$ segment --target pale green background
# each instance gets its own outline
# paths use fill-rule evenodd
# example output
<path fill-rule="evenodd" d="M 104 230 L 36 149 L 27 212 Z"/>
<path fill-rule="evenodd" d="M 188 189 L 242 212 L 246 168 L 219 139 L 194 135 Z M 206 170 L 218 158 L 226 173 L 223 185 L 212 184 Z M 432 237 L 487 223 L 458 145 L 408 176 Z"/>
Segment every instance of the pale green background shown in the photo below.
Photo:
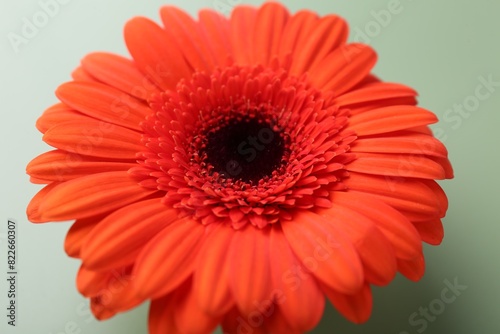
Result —
<path fill-rule="evenodd" d="M 470 99 L 480 82 L 478 78 L 491 76 L 500 83 L 500 1 L 401 0 L 402 12 L 391 17 L 391 22 L 377 31 L 373 30 L 370 44 L 379 52 L 379 61 L 374 71 L 385 80 L 405 83 L 419 90 L 421 105 L 436 112 L 442 121 L 435 127 L 449 149 L 456 176 L 455 180 L 442 183 L 450 198 L 450 208 L 445 221 L 446 237 L 441 247 L 425 247 L 428 269 L 425 277 L 420 283 L 413 283 L 399 277 L 388 287 L 375 289 L 373 316 L 367 324 L 359 326 L 348 323 L 329 307 L 315 333 L 344 333 L 409 334 L 420 333 L 407 321 L 410 315 L 439 298 L 444 287 L 443 280 L 457 280 L 468 288 L 423 331 L 428 334 L 500 334 L 500 291 L 498 198 L 500 161 L 498 148 L 500 117 L 500 86 L 471 113 L 463 116 L 447 110 Z M 18 53 L 14 52 L 7 38 L 9 32 L 20 32 L 23 17 L 30 17 L 40 9 L 38 1 L 0 0 L 0 80 L 2 162 L 0 251 L 0 309 L 4 311 L 6 302 L 5 265 L 5 220 L 10 217 L 19 221 L 20 270 L 18 328 L 7 328 L 4 312 L 0 312 L 0 333 L 45 334 L 60 334 L 73 321 L 82 333 L 145 333 L 147 305 L 103 323 L 96 322 L 89 315 L 85 300 L 77 293 L 73 282 L 79 262 L 66 257 L 62 248 L 64 236 L 69 224 L 32 225 L 25 219 L 25 206 L 38 188 L 29 184 L 23 168 L 30 159 L 47 149 L 34 127 L 35 120 L 46 107 L 56 102 L 53 92 L 57 85 L 69 79 L 69 74 L 83 55 L 96 50 L 104 50 L 126 54 L 121 30 L 126 20 L 136 15 L 144 15 L 158 20 L 157 10 L 165 1 L 74 0 L 61 7 L 60 12 Z M 349 20 L 352 30 L 378 27 L 373 13 L 388 8 L 389 0 L 356 1 L 339 0 L 335 1 L 284 1 L 294 11 L 307 7 L 323 14 L 335 12 Z M 168 1 L 195 13 L 199 7 L 213 7 L 213 0 L 182 1 Z M 221 0 L 222 2 L 259 4 L 263 1 Z"/>

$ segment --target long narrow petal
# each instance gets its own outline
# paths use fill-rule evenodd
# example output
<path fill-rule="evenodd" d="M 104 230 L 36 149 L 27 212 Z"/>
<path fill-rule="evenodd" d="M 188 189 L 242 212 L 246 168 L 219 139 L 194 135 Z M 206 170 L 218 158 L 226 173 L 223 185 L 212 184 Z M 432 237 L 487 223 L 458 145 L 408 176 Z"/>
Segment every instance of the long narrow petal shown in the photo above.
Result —
<path fill-rule="evenodd" d="M 254 45 L 256 46 L 253 51 L 255 61 L 260 64 L 267 65 L 274 57 L 278 55 L 279 44 L 281 39 L 284 27 L 290 15 L 287 9 L 282 5 L 275 3 L 267 3 L 259 8 L 256 19 L 254 38 Z"/>
<path fill-rule="evenodd" d="M 181 334 L 176 324 L 174 316 L 174 312 L 176 308 L 177 301 L 173 298 L 172 294 L 158 299 L 155 299 L 151 302 L 149 310 L 149 315 L 148 328 L 150 334 Z"/>
<path fill-rule="evenodd" d="M 176 211 L 167 207 L 161 203 L 161 198 L 156 198 L 138 202 L 127 206 L 112 213 L 100 222 L 92 231 L 83 247 L 81 254 L 82 260 L 89 269 L 96 270 L 105 270 L 127 265 L 132 263 L 135 259 L 139 252 L 146 243 L 167 226 L 178 219 Z"/>
<path fill-rule="evenodd" d="M 192 286 L 186 291 L 179 291 L 175 294 L 179 295 L 175 308 L 175 313 L 174 318 L 178 328 L 184 334 L 212 333 L 222 319 L 222 316 L 216 317 L 204 313 L 198 304 L 196 295 L 193 291 Z"/>
<path fill-rule="evenodd" d="M 107 172 L 83 177 L 62 183 L 56 186 L 47 193 L 39 207 L 39 211 L 43 220 L 61 221 L 88 217 L 115 210 L 137 201 L 154 193 L 155 191 L 143 188 L 126 172 Z"/>
<path fill-rule="evenodd" d="M 215 65 L 207 42 L 200 33 L 199 25 L 185 12 L 174 6 L 163 6 L 160 11 L 161 18 L 166 32 L 170 39 L 176 41 L 177 46 L 189 64 L 191 68 L 197 71 L 210 71 Z"/>
<path fill-rule="evenodd" d="M 133 274 L 134 280 L 138 295 L 144 298 L 158 298 L 170 292 L 177 287 L 183 282 L 192 274 L 195 267 L 195 263 L 201 243 L 205 234 L 205 227 L 197 222 L 192 221 L 188 219 L 182 219 L 171 224 L 159 233 L 144 246 L 135 262 Z"/>
<path fill-rule="evenodd" d="M 406 132 L 398 135 L 383 137 L 374 137 L 360 138 L 353 143 L 351 147 L 351 152 L 374 153 L 402 153 L 414 155 L 426 155 L 446 158 L 448 153 L 444 145 L 437 139 L 432 136 L 414 133 Z"/>
<path fill-rule="evenodd" d="M 350 321 L 359 324 L 366 322 L 369 318 L 371 314 L 373 306 L 373 298 L 371 289 L 366 282 L 359 291 L 351 295 L 342 294 L 326 286 L 322 287 L 331 302 L 340 313 Z"/>
<path fill-rule="evenodd" d="M 61 150 L 54 150 L 45 153 L 37 157 L 30 162 L 26 169 L 29 175 L 38 179 L 47 181 L 47 183 L 54 181 L 66 181 L 92 174 L 113 171 L 125 171 L 137 165 L 132 162 L 106 161 L 102 158 L 93 158 L 66 152 Z"/>
<path fill-rule="evenodd" d="M 287 318 L 282 311 L 280 306 L 273 309 L 273 314 L 268 318 L 265 319 L 265 326 L 269 334 L 270 333 L 279 333 L 296 334 L 300 334 L 304 333 L 304 331 L 296 329 L 291 326 L 287 320 Z M 323 301 L 325 299 L 322 294 Z M 305 306 L 302 310 L 306 310 Z"/>
<path fill-rule="evenodd" d="M 87 116 L 62 103 L 59 103 L 52 106 L 43 112 L 43 113 L 38 119 L 36 123 L 36 128 L 42 133 L 44 133 L 51 128 L 57 124 L 69 121 L 86 121 L 91 118 Z"/>
<path fill-rule="evenodd" d="M 219 316 L 229 311 L 234 305 L 234 300 L 229 287 L 229 281 L 230 269 L 227 251 L 232 239 L 234 231 L 231 228 L 221 225 L 208 236 L 200 251 L 194 276 L 193 284 L 193 288 L 198 300 L 198 303 L 205 312 L 214 316 Z"/>
<path fill-rule="evenodd" d="M 397 266 L 395 253 L 389 241 L 378 229 L 375 223 L 368 217 L 360 213 L 355 209 L 343 204 L 339 197 L 335 195 L 335 206 L 330 209 L 321 211 L 320 214 L 324 217 L 332 224 L 344 231 L 354 245 L 364 266 L 365 280 L 377 285 L 386 285 L 393 280 L 397 272 Z M 344 199 L 349 201 L 353 199 L 348 196 Z M 338 195 L 343 196 L 345 193 L 339 192 Z"/>
<path fill-rule="evenodd" d="M 76 82 L 68 82 L 58 87 L 56 94 L 61 101 L 72 108 L 84 114 L 102 121 L 140 131 L 142 130 L 140 124 L 146 117 L 152 113 L 151 109 L 141 101 L 129 95 L 107 85 L 94 83 Z"/>
<path fill-rule="evenodd" d="M 354 247 L 342 230 L 329 223 L 326 219 L 315 213 L 307 211 L 302 211 L 294 216 L 294 220 L 285 222 L 282 227 L 285 235 L 292 249 L 306 267 L 319 279 L 324 283 L 341 292 L 346 293 L 354 293 L 360 288 L 363 282 L 363 269 L 361 261 Z M 320 251 L 323 255 L 319 255 Z"/>
<path fill-rule="evenodd" d="M 78 219 L 75 221 L 67 232 L 64 244 L 64 248 L 69 257 L 80 258 L 80 254 L 83 243 L 84 244 L 92 230 L 106 215 L 100 215 L 86 218 Z"/>
<path fill-rule="evenodd" d="M 332 195 L 332 202 L 337 203 L 342 206 L 349 208 L 371 219 L 377 227 L 391 243 L 398 258 L 411 259 L 421 254 L 422 250 L 421 240 L 418 233 L 415 228 L 406 217 L 393 208 L 378 199 L 369 197 L 364 194 L 348 192 L 334 192 Z"/>
<path fill-rule="evenodd" d="M 402 106 L 392 106 L 371 110 L 368 112 L 357 114 L 352 116 L 349 121 L 349 129 L 355 131 L 358 136 L 364 136 L 385 133 L 407 129 L 422 125 L 428 125 L 437 122 L 437 117 L 431 112 L 422 108 L 413 106 L 404 105 Z"/>
<path fill-rule="evenodd" d="M 134 160 L 137 153 L 143 151 L 144 147 L 141 143 L 141 134 L 135 131 L 101 121 L 89 119 L 85 121 L 74 120 L 58 124 L 49 129 L 43 136 L 43 140 L 48 144 L 54 147 L 73 153 L 81 155 L 122 160 L 127 159 Z"/>
<path fill-rule="evenodd" d="M 285 59 L 285 57 L 296 52 L 300 52 L 316 26 L 319 19 L 317 14 L 311 11 L 306 10 L 302 10 L 291 16 L 284 29 L 280 43 L 279 54 L 280 59 Z M 299 69 L 295 71 L 301 70 Z"/>
<path fill-rule="evenodd" d="M 444 237 L 444 230 L 443 225 L 441 219 L 433 219 L 433 220 L 421 222 L 415 222 L 414 225 L 418 231 L 423 241 L 429 244 L 434 245 L 440 245 Z"/>
<path fill-rule="evenodd" d="M 42 223 L 50 221 L 50 220 L 43 219 L 42 215 L 42 211 L 40 210 L 40 206 L 44 203 L 45 199 L 50 192 L 59 185 L 62 183 L 60 182 L 52 182 L 44 187 L 36 193 L 27 206 L 26 213 L 29 220 L 34 223 Z"/>
<path fill-rule="evenodd" d="M 413 89 L 407 86 L 394 83 L 380 82 L 370 84 L 358 89 L 355 89 L 337 97 L 333 101 L 333 103 L 341 107 L 345 107 L 362 104 L 370 102 L 378 101 L 397 98 L 414 98 L 417 96 L 417 92 Z"/>
<path fill-rule="evenodd" d="M 85 56 L 82 60 L 82 66 L 88 73 L 101 82 L 137 98 L 146 101 L 149 95 L 155 93 L 161 92 L 154 84 L 141 73 L 133 61 L 124 57 L 110 53 L 96 52 Z"/>
<path fill-rule="evenodd" d="M 325 299 L 320 289 L 314 276 L 310 275 L 303 276 L 306 271 L 293 253 L 282 231 L 277 229 L 273 229 L 271 235 L 271 248 L 274 256 L 277 260 L 273 261 L 272 274 L 272 284 L 280 294 L 276 298 L 280 309 L 289 324 L 296 330 L 301 333 L 312 330 L 319 322 L 323 313 L 325 303 Z"/>
<path fill-rule="evenodd" d="M 235 231 L 231 244 L 228 249 L 228 256 L 230 263 L 230 284 L 234 298 L 238 307 L 244 314 L 248 314 L 255 310 L 254 302 L 271 299 L 271 288 L 269 284 L 271 278 L 270 269 L 270 259 L 271 253 L 269 235 L 269 230 L 260 230 L 252 226 L 250 226 L 242 230 Z"/>
<path fill-rule="evenodd" d="M 424 155 L 410 154 L 395 154 L 373 153 L 357 153 L 356 154 L 356 159 L 347 165 L 346 170 L 369 174 L 398 177 L 408 177 L 428 179 L 432 180 L 445 178 L 446 174 L 441 165 Z"/>
<path fill-rule="evenodd" d="M 253 32 L 257 15 L 257 11 L 255 8 L 246 6 L 238 6 L 233 11 L 230 18 L 230 40 L 232 47 L 234 59 L 237 64 L 242 65 L 248 65 L 253 63 L 252 52 L 248 52 L 248 50 L 253 50 L 254 45 L 253 42 Z"/>
<path fill-rule="evenodd" d="M 175 43 L 169 39 L 167 34 L 162 28 L 152 21 L 146 18 L 140 17 L 135 17 L 126 24 L 124 33 L 127 46 L 130 53 L 134 59 L 142 73 L 146 75 L 150 80 L 164 90 L 167 90 L 175 88 L 180 79 L 191 77 L 192 70 L 184 58 L 181 51 L 177 47 Z"/>
<path fill-rule="evenodd" d="M 423 254 L 411 260 L 398 260 L 398 270 L 407 278 L 413 281 L 417 281 L 422 278 L 425 272 L 425 260 Z"/>
<path fill-rule="evenodd" d="M 105 287 L 110 276 L 109 272 L 101 272 L 89 270 L 89 269 L 82 265 L 79 269 L 77 274 L 76 283 L 78 291 L 83 295 L 87 297 L 92 297 L 98 295 Z"/>
<path fill-rule="evenodd" d="M 212 10 L 201 10 L 199 13 L 199 25 L 207 41 L 211 41 L 208 45 L 214 57 L 215 65 L 218 66 L 222 66 L 226 64 L 228 59 L 232 52 L 231 45 L 229 42 L 229 20 L 222 15 Z"/>
<path fill-rule="evenodd" d="M 439 198 L 425 183 L 413 178 L 406 178 L 372 175 L 360 173 L 350 172 L 351 176 L 343 181 L 347 188 L 355 192 L 362 193 L 368 196 L 374 197 L 383 202 L 390 205 L 403 213 L 409 219 L 413 221 L 422 221 L 431 219 L 440 216 L 441 211 Z"/>
<path fill-rule="evenodd" d="M 264 334 L 269 334 L 264 325 L 264 321 L 254 322 L 250 325 L 251 319 L 247 316 L 245 316 L 239 312 L 235 306 L 231 311 L 227 313 L 222 322 L 222 327 L 223 333 L 231 334 L 235 333 Z"/>
<path fill-rule="evenodd" d="M 311 69 L 309 78 L 315 88 L 327 91 L 332 91 L 334 96 L 338 96 L 348 91 L 355 86 L 369 74 L 376 62 L 377 56 L 374 50 L 370 46 L 359 44 L 351 44 L 335 49 L 321 61 Z"/>
<path fill-rule="evenodd" d="M 308 33 L 307 39 L 302 41 L 302 45 L 298 45 L 293 55 L 291 74 L 299 76 L 311 69 L 311 76 L 317 75 L 313 70 L 319 63 L 332 65 L 324 59 L 327 55 L 338 48 L 346 42 L 348 33 L 348 26 L 344 19 L 336 15 L 330 15 L 320 18 Z"/>

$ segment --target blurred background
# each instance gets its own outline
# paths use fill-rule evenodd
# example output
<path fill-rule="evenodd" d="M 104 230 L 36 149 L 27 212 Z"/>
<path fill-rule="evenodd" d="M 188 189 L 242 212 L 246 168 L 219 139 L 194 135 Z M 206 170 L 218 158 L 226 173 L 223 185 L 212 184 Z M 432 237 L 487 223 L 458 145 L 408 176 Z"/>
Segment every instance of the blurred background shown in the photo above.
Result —
<path fill-rule="evenodd" d="M 425 277 L 416 284 L 398 276 L 388 287 L 374 289 L 374 310 L 371 318 L 365 325 L 352 325 L 328 306 L 321 323 L 313 333 L 390 334 L 445 334 L 500 334 L 500 229 L 498 216 L 500 151 L 498 147 L 500 118 L 500 1 L 496 0 L 433 0 L 303 1 L 282 1 L 294 12 L 306 7 L 321 14 L 337 13 L 347 19 L 351 27 L 351 40 L 371 44 L 380 56 L 374 72 L 384 80 L 404 83 L 413 87 L 420 93 L 420 105 L 435 112 L 441 121 L 432 128 L 447 147 L 455 170 L 455 179 L 441 183 L 449 197 L 450 207 L 445 222 L 445 239 L 440 247 L 425 247 L 427 270 Z M 50 0 L 31 0 L 13 1 L 1 0 L 0 5 L 0 118 L 2 154 L 1 168 L 0 227 L 0 332 L 30 334 L 74 334 L 147 333 L 147 304 L 105 322 L 97 322 L 90 314 L 87 301 L 77 292 L 74 281 L 79 262 L 64 255 L 63 242 L 69 223 L 38 225 L 30 224 L 25 217 L 25 206 L 40 187 L 29 184 L 24 168 L 30 160 L 47 149 L 34 125 L 42 111 L 57 101 L 53 93 L 58 85 L 70 79 L 70 74 L 85 54 L 94 51 L 107 51 L 128 55 L 121 33 L 124 23 L 133 16 L 142 15 L 159 21 L 158 10 L 162 4 L 174 4 L 194 15 L 202 7 L 215 9 L 226 14 L 237 4 L 260 5 L 263 1 L 237 0 L 146 1 L 116 0 L 56 0 L 59 6 L 41 27 L 20 41 L 14 35 L 22 36 L 24 25 L 41 11 Z M 6 325 L 7 281 L 2 277 L 6 272 L 6 226 L 9 218 L 18 222 L 18 315 L 16 328 Z M 452 293 L 442 294 L 450 286 L 456 286 Z"/>

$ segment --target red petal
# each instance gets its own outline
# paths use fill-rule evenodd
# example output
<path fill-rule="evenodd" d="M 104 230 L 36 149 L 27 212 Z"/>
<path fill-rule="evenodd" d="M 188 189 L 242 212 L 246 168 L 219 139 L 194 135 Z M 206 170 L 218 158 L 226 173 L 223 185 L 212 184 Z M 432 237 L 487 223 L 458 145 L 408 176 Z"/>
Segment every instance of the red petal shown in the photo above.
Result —
<path fill-rule="evenodd" d="M 255 310 L 254 302 L 267 300 L 272 298 L 269 282 L 271 278 L 270 269 L 270 252 L 269 229 L 265 230 L 260 230 L 252 226 L 241 230 L 235 231 L 231 244 L 228 249 L 228 256 L 230 263 L 230 283 L 235 300 L 238 307 L 244 314 L 248 314 Z"/>
<path fill-rule="evenodd" d="M 292 249 L 306 267 L 319 279 L 333 288 L 341 292 L 348 293 L 354 293 L 360 288 L 363 282 L 363 270 L 361 262 L 357 253 L 354 247 L 343 232 L 318 214 L 307 211 L 302 211 L 295 216 L 294 220 L 285 222 L 282 226 L 285 235 Z M 327 256 L 320 256 L 318 252 L 326 252 Z"/>
<path fill-rule="evenodd" d="M 109 123 L 125 127 L 136 130 L 142 131 L 140 124 L 152 112 L 150 108 L 142 102 L 129 95 L 109 86 L 103 84 L 80 82 L 69 82 L 58 87 L 56 94 L 61 101 L 72 108 L 79 111 L 84 114 L 99 120 L 103 120 Z"/>
<path fill-rule="evenodd" d="M 141 201 L 122 208 L 112 213 L 100 222 L 93 230 L 90 234 L 87 241 L 83 246 L 81 254 L 82 260 L 89 269 L 96 270 L 102 270 L 111 269 L 131 264 L 135 259 L 142 247 L 162 230 L 174 221 L 178 219 L 176 210 L 166 208 L 159 198 L 155 198 L 147 200 Z"/>
<path fill-rule="evenodd" d="M 94 83 L 98 83 L 99 81 L 91 75 L 80 66 L 71 73 L 71 77 L 72 77 L 74 81 L 85 82 Z"/>
<path fill-rule="evenodd" d="M 364 266 L 365 280 L 377 285 L 387 285 L 395 276 L 397 272 L 397 267 L 395 253 L 392 246 L 370 218 L 362 214 L 357 210 L 343 204 L 341 200 L 338 196 L 334 196 L 335 204 L 333 208 L 329 210 L 324 210 L 319 213 L 331 223 L 346 233 L 355 247 Z M 347 196 L 346 200 L 350 202 L 352 199 Z M 339 192 L 340 197 L 345 193 Z"/>
<path fill-rule="evenodd" d="M 393 154 L 371 153 L 358 153 L 356 155 L 356 159 L 347 165 L 346 170 L 368 174 L 372 174 L 385 176 L 402 177 L 408 177 L 428 179 L 445 179 L 446 175 L 442 166 L 424 155 L 410 154 Z"/>
<path fill-rule="evenodd" d="M 272 272 L 272 284 L 276 289 L 277 293 L 275 303 L 279 305 L 280 310 L 290 326 L 301 333 L 312 330 L 319 322 L 322 316 L 325 304 L 325 299 L 320 289 L 314 276 L 308 275 L 292 251 L 282 231 L 277 229 L 273 229 L 271 235 L 271 247 L 275 261 L 273 261 Z"/>
<path fill-rule="evenodd" d="M 82 59 L 82 65 L 86 72 L 90 73 L 96 79 L 105 84 L 120 90 L 141 100 L 147 100 L 149 95 L 160 92 L 160 90 L 140 72 L 135 64 L 130 60 L 121 56 L 109 53 L 91 53 Z"/>
<path fill-rule="evenodd" d="M 108 172 L 83 177 L 59 184 L 49 191 L 45 196 L 39 207 L 39 211 L 43 220 L 61 221 L 88 217 L 115 210 L 127 205 L 135 202 L 155 192 L 154 191 L 145 189 L 139 186 L 135 180 L 133 180 L 127 172 Z"/>
<path fill-rule="evenodd" d="M 174 89 L 181 78 L 191 78 L 192 71 L 174 41 L 170 40 L 168 35 L 164 30 L 151 20 L 141 17 L 135 17 L 126 24 L 124 33 L 127 46 L 139 69 L 152 81 L 164 90 Z"/>
<path fill-rule="evenodd" d="M 209 41 L 208 46 L 214 56 L 216 66 L 222 66 L 226 64 L 228 59 L 232 52 L 230 43 L 228 43 L 229 39 L 229 22 L 227 18 L 218 13 L 211 10 L 201 10 L 199 13 L 199 24 L 200 28 L 204 34 L 205 40 Z"/>
<path fill-rule="evenodd" d="M 302 41 L 304 43 L 297 44 L 297 48 L 293 54 L 292 67 L 290 73 L 299 76 L 311 69 L 311 78 L 316 75 L 312 69 L 317 67 L 320 64 L 326 65 L 328 63 L 325 58 L 330 53 L 338 48 L 346 42 L 348 34 L 348 26 L 344 19 L 336 15 L 328 15 L 316 21 L 311 30 L 307 32 L 307 39 Z"/>
<path fill-rule="evenodd" d="M 177 306 L 177 301 L 170 295 L 159 299 L 154 299 L 151 303 L 149 313 L 148 329 L 150 334 L 181 334 L 176 324 L 174 316 L 175 310 Z"/>
<path fill-rule="evenodd" d="M 440 245 L 444 237 L 444 230 L 443 225 L 441 219 L 435 219 L 430 221 L 418 222 L 414 223 L 415 228 L 417 229 L 423 241 L 429 244 L 434 245 Z"/>
<path fill-rule="evenodd" d="M 91 297 L 96 296 L 105 288 L 106 283 L 110 276 L 108 272 L 102 272 L 92 271 L 82 265 L 79 269 L 77 276 L 76 282 L 78 291 L 83 295 L 87 297 Z"/>
<path fill-rule="evenodd" d="M 411 260 L 402 260 L 398 259 L 398 270 L 407 278 L 413 281 L 417 281 L 421 279 L 425 272 L 425 261 L 423 255 L 421 255 Z"/>
<path fill-rule="evenodd" d="M 47 184 L 53 181 L 65 181 L 92 174 L 113 171 L 125 171 L 137 165 L 135 163 L 131 163 L 112 161 L 105 161 L 101 158 L 86 157 L 80 155 L 59 150 L 53 150 L 45 153 L 37 157 L 30 162 L 27 167 L 27 174 L 40 180 L 45 180 Z"/>
<path fill-rule="evenodd" d="M 357 44 L 350 44 L 334 50 L 315 66 L 311 68 L 309 78 L 313 86 L 321 90 L 331 90 L 336 97 L 348 91 L 355 86 L 369 74 L 376 62 L 377 56 L 373 49 L 367 45 Z"/>
<path fill-rule="evenodd" d="M 371 290 L 369 285 L 365 283 L 360 291 L 351 295 L 342 294 L 325 286 L 323 288 L 328 298 L 339 312 L 350 321 L 359 324 L 366 322 L 370 317 L 373 305 L 373 299 Z"/>
<path fill-rule="evenodd" d="M 141 134 L 137 132 L 118 126 L 101 121 L 89 119 L 85 121 L 75 120 L 61 123 L 52 127 L 44 134 L 43 139 L 46 143 L 54 147 L 73 153 L 81 155 L 124 160 L 125 159 L 135 160 L 137 153 L 143 151 L 144 147 L 141 143 Z"/>
<path fill-rule="evenodd" d="M 158 298 L 168 293 L 177 287 L 191 275 L 195 267 L 195 260 L 198 254 L 199 248 L 205 233 L 205 227 L 197 222 L 186 219 L 183 219 L 171 224 L 160 232 L 157 236 L 146 244 L 137 258 L 133 273 L 135 286 L 140 297 L 153 299 Z"/>
<path fill-rule="evenodd" d="M 253 41 L 253 32 L 257 15 L 257 11 L 255 8 L 246 6 L 237 6 L 231 14 L 230 21 L 230 40 L 232 47 L 234 59 L 236 64 L 243 65 L 253 64 L 255 62 L 252 58 L 253 53 L 248 50 L 253 50 L 254 46 Z"/>
<path fill-rule="evenodd" d="M 176 304 L 174 314 L 175 312 L 174 318 L 178 328 L 181 333 L 186 334 L 213 333 L 219 323 L 222 319 L 222 317 L 216 317 L 210 316 L 203 312 L 199 307 L 195 292 L 194 294 L 191 288 L 187 291 L 177 291 L 176 295 L 178 299 Z"/>
<path fill-rule="evenodd" d="M 202 247 L 198 259 L 197 268 L 194 276 L 193 287 L 194 291 L 197 296 L 199 305 L 204 311 L 213 316 L 219 316 L 229 311 L 234 305 L 234 299 L 230 292 L 229 281 L 229 263 L 227 251 L 232 239 L 234 231 L 230 228 L 221 225 L 208 236 L 206 241 Z"/>
<path fill-rule="evenodd" d="M 417 92 L 410 87 L 399 84 L 384 82 L 377 82 L 364 86 L 361 88 L 350 91 L 342 95 L 336 97 L 333 101 L 334 104 L 341 107 L 345 107 L 355 105 L 377 101 L 398 98 L 414 98 L 417 96 Z"/>
<path fill-rule="evenodd" d="M 91 230 L 106 216 L 97 216 L 80 219 L 76 220 L 72 225 L 67 233 L 65 240 L 64 247 L 67 254 L 71 257 L 80 258 L 80 253 L 82 246 L 88 237 Z"/>
<path fill-rule="evenodd" d="M 44 113 L 38 119 L 36 123 L 37 129 L 42 133 L 44 133 L 51 128 L 57 124 L 69 121 L 86 121 L 90 119 L 89 117 L 82 114 L 74 110 L 68 106 L 62 103 L 58 103 L 44 111 Z"/>
<path fill-rule="evenodd" d="M 40 207 L 49 193 L 57 186 L 61 184 L 60 182 L 54 182 L 49 184 L 41 189 L 31 200 L 27 207 L 26 213 L 29 220 L 34 223 L 41 223 L 51 221 L 42 218 L 42 212 L 40 209 Z"/>
<path fill-rule="evenodd" d="M 349 120 L 349 129 L 355 131 L 358 136 L 364 136 L 385 133 L 412 128 L 417 126 L 428 125 L 438 121 L 437 117 L 430 111 L 414 106 L 402 105 L 404 106 L 392 106 L 375 109 L 362 113 L 351 116 Z"/>
<path fill-rule="evenodd" d="M 338 205 L 349 208 L 371 219 L 378 228 L 391 243 L 398 258 L 411 259 L 421 254 L 422 250 L 421 240 L 415 228 L 406 217 L 393 208 L 378 199 L 369 197 L 360 193 L 349 192 L 334 192 L 332 195 L 332 201 Z"/>
<path fill-rule="evenodd" d="M 256 19 L 254 37 L 254 42 L 255 48 L 253 49 L 255 62 L 265 65 L 268 65 L 271 60 L 278 55 L 278 50 L 284 27 L 290 15 L 287 9 L 279 3 L 267 3 L 259 8 Z"/>
<path fill-rule="evenodd" d="M 427 155 L 446 158 L 448 153 L 444 145 L 437 139 L 431 136 L 408 132 L 405 132 L 404 134 L 385 137 L 371 137 L 358 139 L 352 144 L 351 149 L 352 152 L 379 153 L 402 153 L 416 155 Z"/>
<path fill-rule="evenodd" d="M 440 216 L 440 201 L 438 197 L 425 183 L 418 180 L 409 178 L 385 177 L 359 173 L 350 172 L 350 177 L 343 181 L 347 188 L 358 193 L 369 195 L 391 206 L 400 211 L 409 219 L 413 221 L 418 220 L 418 221 L 427 220 Z"/>
<path fill-rule="evenodd" d="M 177 46 L 189 64 L 191 68 L 197 71 L 209 71 L 215 66 L 211 51 L 206 40 L 202 36 L 198 25 L 188 14 L 176 7 L 172 6 L 165 6 L 161 8 L 160 13 L 162 21 L 169 39 L 176 41 Z"/>
<path fill-rule="evenodd" d="M 304 45 L 310 37 L 311 33 L 317 25 L 318 17 L 316 13 L 306 10 L 301 10 L 292 16 L 288 21 L 284 29 L 280 43 L 279 52 L 280 59 L 284 60 L 286 56 L 290 54 L 294 54 L 301 51 Z"/>

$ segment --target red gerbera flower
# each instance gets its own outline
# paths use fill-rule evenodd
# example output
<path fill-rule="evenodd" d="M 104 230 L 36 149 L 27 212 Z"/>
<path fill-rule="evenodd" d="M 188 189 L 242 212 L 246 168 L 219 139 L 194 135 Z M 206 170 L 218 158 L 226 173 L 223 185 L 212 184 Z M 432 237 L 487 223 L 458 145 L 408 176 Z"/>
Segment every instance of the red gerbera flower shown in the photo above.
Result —
<path fill-rule="evenodd" d="M 36 124 L 46 143 L 57 148 L 34 159 L 27 169 L 33 183 L 47 184 L 32 200 L 27 211 L 32 223 L 77 219 L 68 232 L 65 245 L 67 253 L 82 260 L 77 282 L 80 292 L 91 299 L 92 311 L 101 320 L 151 299 L 150 333 L 209 333 L 221 323 L 226 333 L 302 333 L 315 327 L 322 316 L 326 296 L 345 317 L 358 323 L 368 320 L 372 305 L 371 285 L 387 285 L 398 271 L 413 281 L 421 278 L 425 269 L 421 243 L 439 244 L 443 236 L 442 220 L 447 209 L 447 198 L 435 180 L 453 177 L 446 149 L 432 134 L 427 125 L 438 121 L 433 113 L 416 106 L 416 91 L 403 85 L 382 82 L 370 73 L 377 56 L 370 46 L 346 43 L 348 27 L 343 19 L 333 14 L 321 18 L 306 10 L 291 15 L 283 6 L 271 2 L 258 8 L 238 6 L 228 19 L 211 10 L 201 10 L 197 21 L 173 6 L 160 9 L 164 28 L 145 18 L 134 18 L 125 26 L 125 39 L 133 60 L 106 53 L 94 53 L 85 57 L 70 82 L 60 86 L 56 93 L 61 102 L 45 111 Z"/>

